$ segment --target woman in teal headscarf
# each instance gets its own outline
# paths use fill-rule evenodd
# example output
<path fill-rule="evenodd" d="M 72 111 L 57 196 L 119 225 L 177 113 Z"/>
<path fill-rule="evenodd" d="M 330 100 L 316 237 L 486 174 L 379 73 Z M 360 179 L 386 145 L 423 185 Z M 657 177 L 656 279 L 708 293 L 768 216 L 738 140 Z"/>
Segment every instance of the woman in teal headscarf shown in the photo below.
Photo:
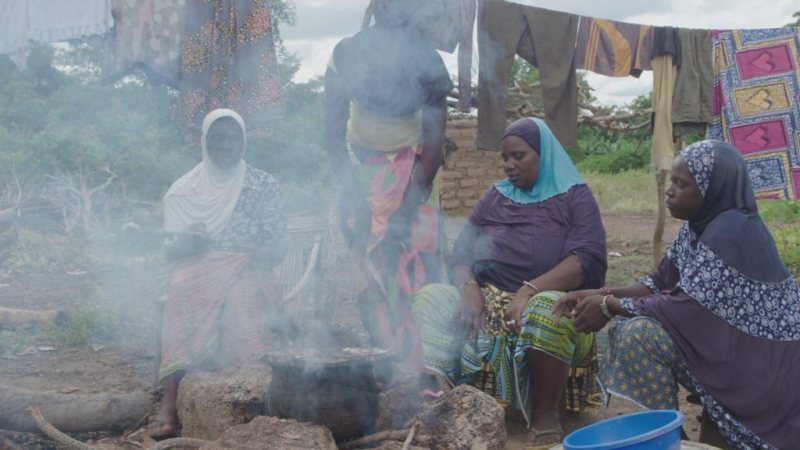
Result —
<path fill-rule="evenodd" d="M 566 395 L 567 407 L 574 411 L 600 404 L 599 388 L 595 380 L 597 369 L 593 334 L 579 334 L 568 321 L 554 326 L 552 308 L 563 292 L 590 286 L 603 287 L 606 270 L 605 233 L 596 202 L 571 160 L 545 123 L 537 119 L 521 119 L 508 128 L 502 141 L 501 152 L 506 179 L 496 183 L 483 194 L 455 242 L 450 267 L 452 285 L 435 284 L 424 287 L 417 295 L 413 309 L 415 321 L 421 332 L 425 369 L 451 385 L 469 383 L 493 395 L 502 404 L 521 410 L 531 429 L 525 448 L 548 448 L 561 440 L 561 431 L 558 414 L 559 401 Z"/>

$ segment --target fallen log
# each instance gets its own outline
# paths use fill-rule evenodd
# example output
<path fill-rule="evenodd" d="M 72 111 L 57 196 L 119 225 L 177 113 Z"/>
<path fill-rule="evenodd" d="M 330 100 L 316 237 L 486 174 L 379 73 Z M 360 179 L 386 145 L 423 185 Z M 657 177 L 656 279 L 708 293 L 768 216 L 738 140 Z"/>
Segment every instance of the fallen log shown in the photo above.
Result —
<path fill-rule="evenodd" d="M 0 327 L 12 328 L 26 325 L 30 323 L 41 324 L 52 324 L 57 325 L 64 322 L 66 318 L 66 314 L 62 311 L 58 310 L 25 310 L 13 309 L 0 306 Z"/>
<path fill-rule="evenodd" d="M 38 405 L 41 412 L 53 426 L 64 432 L 79 432 L 113 430 L 123 430 L 139 422 L 151 409 L 151 394 L 143 392 L 126 394 L 59 394 L 47 392 L 37 392 L 0 386 L 0 429 L 25 432 L 38 431 L 39 427 L 26 409 L 30 405 Z"/>

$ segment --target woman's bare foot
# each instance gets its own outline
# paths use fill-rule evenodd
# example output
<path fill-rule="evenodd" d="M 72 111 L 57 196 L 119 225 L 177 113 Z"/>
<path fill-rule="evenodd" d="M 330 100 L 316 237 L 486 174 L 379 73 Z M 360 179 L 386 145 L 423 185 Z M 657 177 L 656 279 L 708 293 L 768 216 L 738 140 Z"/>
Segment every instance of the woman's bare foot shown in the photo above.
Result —
<path fill-rule="evenodd" d="M 154 439 L 163 439 L 175 436 L 177 423 L 177 412 L 174 404 L 170 406 L 163 403 L 154 421 L 147 426 L 147 435 Z"/>
<path fill-rule="evenodd" d="M 563 432 L 559 420 L 558 411 L 551 412 L 553 413 L 534 414 L 532 420 L 525 444 L 526 449 L 532 448 L 537 449 L 555 445 L 561 442 Z"/>
<path fill-rule="evenodd" d="M 147 427 L 147 433 L 151 438 L 158 439 L 162 439 L 175 436 L 177 429 L 178 418 L 176 405 L 179 382 L 184 373 L 180 372 L 165 377 L 162 381 L 164 392 L 160 408 L 155 420 Z"/>

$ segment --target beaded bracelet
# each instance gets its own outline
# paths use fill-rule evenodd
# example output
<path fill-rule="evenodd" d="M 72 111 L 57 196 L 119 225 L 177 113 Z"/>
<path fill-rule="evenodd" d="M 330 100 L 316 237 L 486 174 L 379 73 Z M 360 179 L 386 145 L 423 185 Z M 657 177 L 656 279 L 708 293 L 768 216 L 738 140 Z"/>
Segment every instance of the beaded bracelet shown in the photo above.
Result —
<path fill-rule="evenodd" d="M 610 312 L 607 306 L 606 301 L 608 297 L 612 297 L 612 295 L 607 295 L 605 296 L 604 296 L 600 305 L 601 311 L 605 317 L 606 316 L 609 319 L 613 319 L 614 315 Z"/>
<path fill-rule="evenodd" d="M 523 284 L 523 285 L 527 286 L 533 289 L 537 295 L 538 294 L 542 292 L 534 285 L 528 281 L 524 279 Z"/>
<path fill-rule="evenodd" d="M 468 285 L 474 285 L 478 286 L 478 285 L 477 281 L 473 280 L 469 280 L 459 286 L 458 289 L 460 291 L 465 287 Z"/>

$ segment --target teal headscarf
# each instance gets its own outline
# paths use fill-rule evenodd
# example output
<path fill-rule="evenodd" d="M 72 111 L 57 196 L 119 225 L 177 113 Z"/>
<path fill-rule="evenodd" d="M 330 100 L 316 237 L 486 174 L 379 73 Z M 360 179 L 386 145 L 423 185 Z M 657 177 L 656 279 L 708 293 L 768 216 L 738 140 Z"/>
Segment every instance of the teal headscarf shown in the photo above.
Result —
<path fill-rule="evenodd" d="M 507 179 L 495 183 L 495 187 L 501 194 L 517 204 L 527 204 L 541 202 L 558 195 L 566 192 L 575 185 L 581 185 L 585 183 L 569 156 L 548 127 L 542 120 L 535 118 L 524 118 L 516 121 L 507 129 L 503 137 L 518 136 L 527 142 L 540 156 L 540 165 L 538 177 L 534 186 L 528 190 L 523 190 L 516 187 Z"/>

